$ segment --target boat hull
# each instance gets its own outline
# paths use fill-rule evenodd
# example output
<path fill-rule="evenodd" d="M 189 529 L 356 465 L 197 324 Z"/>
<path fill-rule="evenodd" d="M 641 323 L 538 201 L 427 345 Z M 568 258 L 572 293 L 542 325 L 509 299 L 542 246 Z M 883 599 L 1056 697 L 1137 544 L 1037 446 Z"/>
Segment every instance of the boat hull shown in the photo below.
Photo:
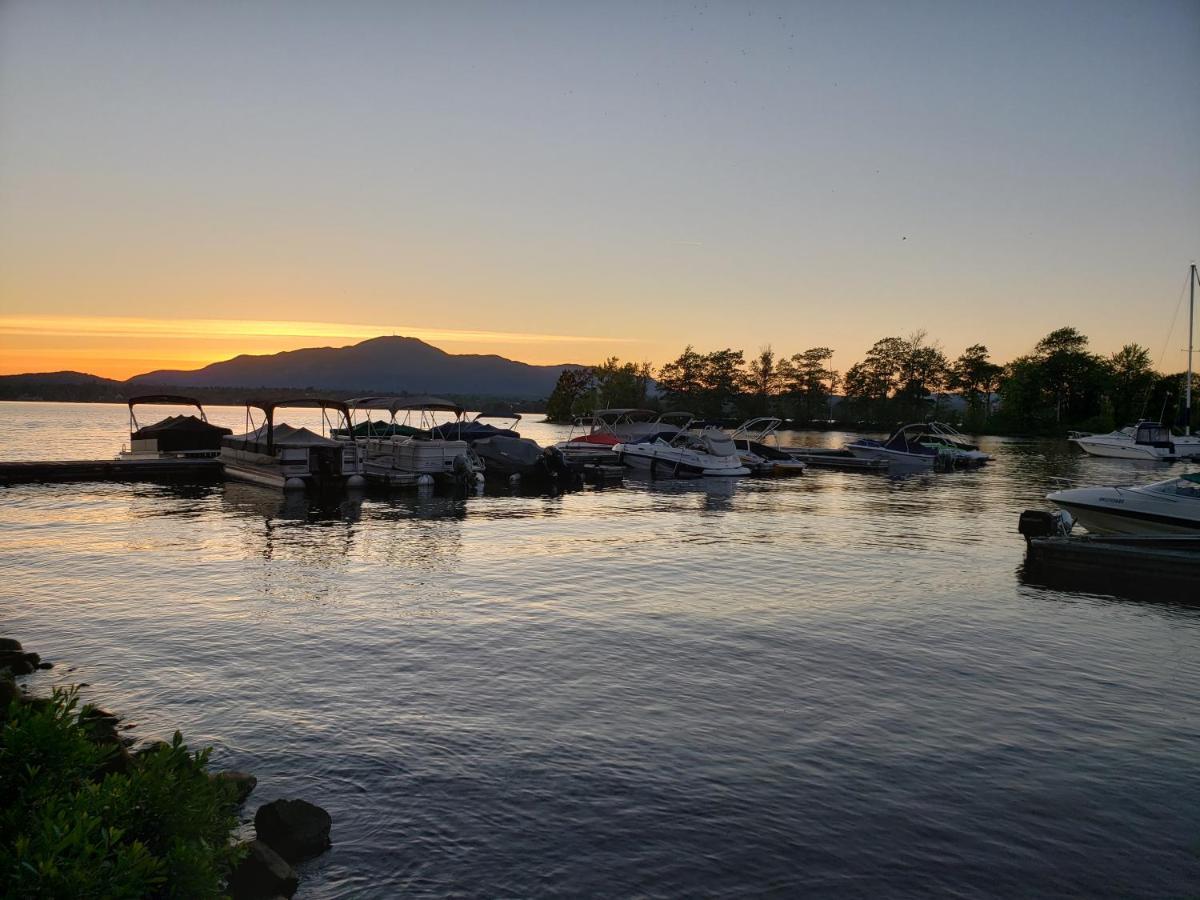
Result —
<path fill-rule="evenodd" d="M 711 456 L 666 445 L 618 445 L 618 457 L 622 463 L 636 469 L 648 471 L 652 477 L 678 477 L 689 478 L 712 477 L 742 477 L 750 474 L 750 470 L 736 457 L 727 458 Z"/>
<path fill-rule="evenodd" d="M 917 468 L 932 468 L 936 461 L 936 454 L 920 454 L 890 449 L 882 446 L 875 446 L 860 444 L 849 444 L 845 447 L 856 457 L 863 459 L 883 460 L 892 463 Z"/>
<path fill-rule="evenodd" d="M 1190 458 L 1190 454 L 1179 455 L 1164 448 L 1129 443 L 1125 444 L 1113 441 L 1094 441 L 1083 438 L 1071 438 L 1070 440 L 1087 453 L 1099 457 L 1114 458 L 1156 462 L 1163 461 L 1168 462 L 1180 459 Z"/>
<path fill-rule="evenodd" d="M 1200 505 L 1194 500 L 1180 500 L 1156 491 L 1133 488 L 1079 488 L 1050 493 L 1046 499 L 1069 512 L 1082 526 L 1095 533 L 1110 534 L 1200 534 Z"/>

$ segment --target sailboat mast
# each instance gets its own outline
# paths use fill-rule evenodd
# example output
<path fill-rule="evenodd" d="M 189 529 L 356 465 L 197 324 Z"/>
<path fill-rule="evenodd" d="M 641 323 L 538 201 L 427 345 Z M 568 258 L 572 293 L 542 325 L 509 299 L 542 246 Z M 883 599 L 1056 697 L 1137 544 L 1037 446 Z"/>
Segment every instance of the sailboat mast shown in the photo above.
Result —
<path fill-rule="evenodd" d="M 1193 339 L 1195 288 L 1197 280 L 1197 268 L 1194 262 L 1190 268 L 1189 289 L 1189 337 L 1187 367 L 1185 428 L 1185 434 L 1191 436 L 1192 382 Z"/>

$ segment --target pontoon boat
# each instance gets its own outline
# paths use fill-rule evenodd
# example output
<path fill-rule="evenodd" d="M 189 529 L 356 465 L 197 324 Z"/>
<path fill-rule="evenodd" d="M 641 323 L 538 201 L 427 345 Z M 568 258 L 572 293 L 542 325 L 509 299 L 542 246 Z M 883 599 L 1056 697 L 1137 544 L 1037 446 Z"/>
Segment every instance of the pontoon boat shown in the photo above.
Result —
<path fill-rule="evenodd" d="M 451 401 L 428 397 L 365 397 L 347 401 L 353 424 L 351 432 L 335 431 L 335 437 L 360 442 L 365 455 L 365 474 L 369 480 L 390 484 L 431 484 L 435 482 L 475 485 L 483 481 L 484 465 L 466 440 L 436 436 L 431 431 L 439 426 L 434 417 L 439 412 L 452 414 L 455 422 L 461 422 L 465 414 L 464 409 Z M 371 421 L 372 410 L 388 412 L 388 421 Z M 357 421 L 359 413 L 365 413 L 365 421 Z"/>
<path fill-rule="evenodd" d="M 130 437 L 128 449 L 122 449 L 117 458 L 125 460 L 182 459 L 211 459 L 220 455 L 222 437 L 232 434 L 232 429 L 211 425 L 208 421 L 202 405 L 194 398 L 178 395 L 144 395 L 128 399 Z M 137 405 L 162 405 L 195 407 L 200 415 L 175 415 L 142 427 L 136 418 L 135 409 Z"/>
<path fill-rule="evenodd" d="M 363 485 L 363 449 L 355 440 L 336 440 L 325 435 L 338 429 L 352 430 L 353 426 L 346 403 L 315 398 L 299 398 L 280 401 L 249 402 L 246 407 L 246 433 L 223 438 L 220 456 L 229 477 L 289 490 Z M 275 411 L 280 408 L 315 408 L 321 410 L 323 434 L 275 422 Z M 261 421 L 255 415 L 255 411 L 261 413 Z"/>

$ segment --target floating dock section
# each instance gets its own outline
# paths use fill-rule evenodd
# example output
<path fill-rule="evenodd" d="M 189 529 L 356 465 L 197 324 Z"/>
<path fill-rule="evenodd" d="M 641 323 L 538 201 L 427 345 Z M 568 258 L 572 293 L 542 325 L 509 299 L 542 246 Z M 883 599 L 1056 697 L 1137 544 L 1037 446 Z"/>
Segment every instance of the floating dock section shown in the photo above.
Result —
<path fill-rule="evenodd" d="M 1070 589 L 1082 589 L 1108 593 L 1135 594 L 1161 600 L 1200 603 L 1200 534 L 1128 535 L 1070 534 L 1061 529 L 1056 533 L 1035 533 L 1037 529 L 1028 526 L 1026 520 L 1034 516 L 1049 523 L 1054 514 L 1029 510 L 1022 517 L 1022 530 L 1027 542 L 1023 579 L 1029 582 Z"/>
<path fill-rule="evenodd" d="M 217 458 L 181 459 L 133 459 L 0 462 L 0 485 L 23 483 L 56 482 L 88 480 L 128 481 L 183 478 L 222 478 L 223 465 Z"/>

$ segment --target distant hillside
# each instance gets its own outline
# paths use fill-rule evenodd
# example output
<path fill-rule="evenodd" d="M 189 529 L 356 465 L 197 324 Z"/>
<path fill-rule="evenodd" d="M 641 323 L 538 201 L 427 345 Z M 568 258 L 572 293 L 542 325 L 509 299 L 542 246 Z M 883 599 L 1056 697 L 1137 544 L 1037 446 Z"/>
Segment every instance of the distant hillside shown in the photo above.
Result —
<path fill-rule="evenodd" d="M 62 371 L 47 373 L 32 373 L 0 376 L 0 380 L 4 383 L 11 386 L 18 386 L 26 384 L 49 385 L 95 385 L 118 386 L 121 382 L 85 373 L 73 371 Z"/>
<path fill-rule="evenodd" d="M 194 370 L 160 370 L 133 377 L 126 384 L 187 387 L 286 388 L 298 389 L 347 390 L 369 386 L 380 392 L 487 395 L 514 398 L 544 398 L 550 394 L 562 370 L 571 366 L 535 366 L 493 355 L 451 354 L 411 337 L 389 336 L 370 339 L 352 346 L 303 349 L 262 356 L 243 355 Z"/>

